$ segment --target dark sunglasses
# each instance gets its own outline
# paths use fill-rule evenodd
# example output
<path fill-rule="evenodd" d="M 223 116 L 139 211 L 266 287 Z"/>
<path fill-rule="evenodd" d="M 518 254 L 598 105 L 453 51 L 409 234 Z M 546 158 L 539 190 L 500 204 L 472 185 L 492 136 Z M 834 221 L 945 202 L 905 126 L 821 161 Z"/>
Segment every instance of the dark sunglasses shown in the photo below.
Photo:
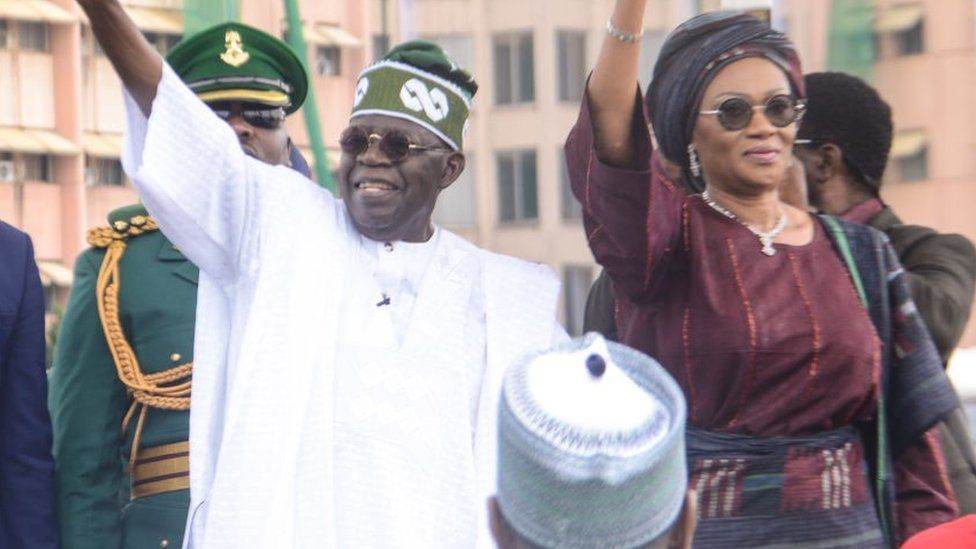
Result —
<path fill-rule="evenodd" d="M 339 142 L 342 151 L 355 158 L 364 153 L 374 142 L 378 142 L 379 149 L 390 161 L 395 162 L 403 161 L 412 151 L 430 151 L 453 152 L 453 149 L 445 147 L 421 145 L 410 142 L 409 138 L 401 132 L 393 130 L 381 135 L 374 133 L 368 133 L 362 128 L 354 126 L 348 128 L 341 134 Z"/>
<path fill-rule="evenodd" d="M 216 106 L 211 106 L 211 108 L 218 117 L 225 121 L 229 121 L 233 116 L 238 114 L 250 125 L 258 128 L 269 129 L 275 129 L 280 127 L 285 119 L 285 112 L 283 108 L 279 107 L 263 109 L 227 109 Z"/>
<path fill-rule="evenodd" d="M 741 98 L 731 98 L 724 101 L 714 110 L 704 110 L 699 113 L 703 115 L 716 115 L 720 124 L 727 130 L 732 131 L 741 130 L 749 125 L 755 111 L 762 110 L 768 121 L 776 127 L 785 127 L 800 119 L 805 109 L 805 103 L 789 95 L 781 94 L 768 98 L 763 105 L 753 105 Z"/>
<path fill-rule="evenodd" d="M 874 178 L 865 174 L 863 170 L 852 161 L 851 161 L 845 153 L 842 158 L 847 168 L 855 178 L 873 187 L 877 187 L 879 185 Z M 794 140 L 794 147 L 798 147 L 810 150 L 814 150 L 826 144 L 832 144 L 843 151 L 843 149 L 833 140 L 829 139 L 812 137 L 813 138 L 803 138 Z"/>

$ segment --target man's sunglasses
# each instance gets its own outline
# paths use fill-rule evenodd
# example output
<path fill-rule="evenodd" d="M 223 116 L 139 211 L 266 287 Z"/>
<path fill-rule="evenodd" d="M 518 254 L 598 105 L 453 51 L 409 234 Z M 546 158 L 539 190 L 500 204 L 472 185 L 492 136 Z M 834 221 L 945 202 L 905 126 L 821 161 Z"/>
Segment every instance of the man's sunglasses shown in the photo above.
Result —
<path fill-rule="evenodd" d="M 226 109 L 219 105 L 215 105 L 210 107 L 216 115 L 224 121 L 228 121 L 235 115 L 239 115 L 243 118 L 245 122 L 254 127 L 266 129 L 275 129 L 280 127 L 285 119 L 285 112 L 283 108 L 279 107 L 260 109 Z"/>
<path fill-rule="evenodd" d="M 823 138 L 812 137 L 810 138 L 799 138 L 794 140 L 794 147 L 801 147 L 809 150 L 813 150 L 826 144 L 832 144 L 843 152 L 843 149 L 835 140 Z M 845 154 L 842 157 L 844 163 L 847 168 L 855 178 L 873 187 L 877 187 L 879 184 L 873 177 L 869 176 Z"/>
<path fill-rule="evenodd" d="M 750 123 L 755 111 L 762 110 L 768 121 L 776 127 L 785 127 L 800 119 L 805 109 L 805 103 L 789 95 L 781 94 L 768 98 L 763 105 L 753 105 L 741 98 L 729 98 L 722 102 L 717 109 L 699 111 L 703 115 L 716 115 L 723 128 L 730 131 L 736 131 L 746 128 Z"/>
<path fill-rule="evenodd" d="M 378 142 L 379 150 L 392 162 L 399 162 L 406 158 L 412 151 L 432 151 L 453 152 L 453 149 L 445 147 L 422 145 L 411 142 L 408 137 L 399 131 L 393 130 L 381 135 L 374 133 L 368 133 L 360 127 L 352 126 L 343 131 L 339 141 L 342 151 L 355 158 L 364 153 L 374 142 Z"/>

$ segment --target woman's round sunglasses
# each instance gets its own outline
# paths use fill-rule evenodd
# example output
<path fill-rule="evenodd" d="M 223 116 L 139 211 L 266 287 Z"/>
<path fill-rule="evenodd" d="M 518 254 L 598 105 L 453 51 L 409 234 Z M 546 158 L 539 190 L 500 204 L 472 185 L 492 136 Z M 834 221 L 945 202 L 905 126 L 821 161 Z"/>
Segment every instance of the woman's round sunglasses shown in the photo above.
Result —
<path fill-rule="evenodd" d="M 397 130 L 392 130 L 382 135 L 374 133 L 368 133 L 362 128 L 354 126 L 348 128 L 341 134 L 339 142 L 342 151 L 350 155 L 354 158 L 364 153 L 374 142 L 378 142 L 379 149 L 390 161 L 395 162 L 403 161 L 412 151 L 431 151 L 454 152 L 451 148 L 444 147 L 423 145 L 412 143 L 407 136 Z"/>
<path fill-rule="evenodd" d="M 749 125 L 755 111 L 762 110 L 768 121 L 776 127 L 785 127 L 800 119 L 805 109 L 805 103 L 789 95 L 782 94 L 770 97 L 761 105 L 753 105 L 742 98 L 730 98 L 720 103 L 717 109 L 699 111 L 703 115 L 716 115 L 720 124 L 727 130 L 732 131 L 741 130 Z"/>

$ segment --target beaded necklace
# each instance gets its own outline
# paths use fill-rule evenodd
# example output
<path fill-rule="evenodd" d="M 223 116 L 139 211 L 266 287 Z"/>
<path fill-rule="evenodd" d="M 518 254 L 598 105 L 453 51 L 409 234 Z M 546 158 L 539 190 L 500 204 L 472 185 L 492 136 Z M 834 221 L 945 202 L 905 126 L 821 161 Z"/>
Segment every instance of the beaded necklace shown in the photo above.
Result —
<path fill-rule="evenodd" d="M 781 206 L 779 209 L 779 218 L 775 226 L 769 232 L 763 232 L 744 222 L 732 212 L 723 206 L 714 201 L 707 189 L 701 193 L 701 195 L 706 204 L 716 211 L 728 218 L 741 224 L 756 236 L 757 236 L 761 244 L 761 252 L 768 256 L 772 256 L 776 254 L 776 250 L 773 246 L 773 239 L 780 235 L 787 226 L 787 218 Z"/>

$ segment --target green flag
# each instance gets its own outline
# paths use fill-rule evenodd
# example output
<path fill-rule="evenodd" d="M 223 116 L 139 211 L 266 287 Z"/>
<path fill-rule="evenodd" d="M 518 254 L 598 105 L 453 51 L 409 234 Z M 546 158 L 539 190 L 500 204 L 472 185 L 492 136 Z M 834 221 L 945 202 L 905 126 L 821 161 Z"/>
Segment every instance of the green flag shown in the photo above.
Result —
<path fill-rule="evenodd" d="M 833 0 L 830 9 L 827 69 L 852 74 L 870 82 L 872 78 L 875 60 L 874 41 L 874 9 L 872 0 Z"/>
<path fill-rule="evenodd" d="M 184 36 L 188 36 L 222 22 L 238 20 L 239 12 L 239 0 L 184 0 Z"/>

